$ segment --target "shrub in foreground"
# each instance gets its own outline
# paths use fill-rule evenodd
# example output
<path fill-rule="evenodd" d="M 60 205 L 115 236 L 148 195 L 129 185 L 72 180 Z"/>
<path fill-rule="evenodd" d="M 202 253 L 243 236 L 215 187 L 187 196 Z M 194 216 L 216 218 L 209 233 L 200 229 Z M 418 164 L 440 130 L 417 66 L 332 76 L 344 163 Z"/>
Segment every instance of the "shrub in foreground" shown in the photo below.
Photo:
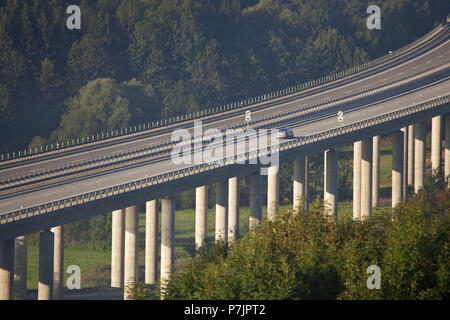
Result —
<path fill-rule="evenodd" d="M 264 221 L 257 231 L 248 234 L 238 241 L 229 245 L 219 243 L 203 249 L 189 264 L 174 274 L 166 289 L 166 299 L 448 299 L 450 290 L 450 246 L 450 190 L 431 193 L 422 191 L 408 203 L 399 205 L 394 211 L 376 211 L 369 221 L 354 221 L 350 219 L 340 219 L 336 222 L 324 215 L 322 204 L 317 200 L 308 212 L 299 211 L 294 213 L 288 210 L 281 213 L 274 222 Z M 381 269 L 381 289 L 368 289 L 367 284 L 368 277 L 367 268 L 373 264 Z"/>

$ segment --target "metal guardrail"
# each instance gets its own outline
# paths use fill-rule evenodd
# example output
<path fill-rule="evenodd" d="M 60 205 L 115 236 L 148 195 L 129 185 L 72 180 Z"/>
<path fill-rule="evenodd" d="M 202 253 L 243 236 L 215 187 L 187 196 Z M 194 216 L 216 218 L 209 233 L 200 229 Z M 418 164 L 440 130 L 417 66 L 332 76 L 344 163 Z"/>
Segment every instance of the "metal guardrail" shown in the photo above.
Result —
<path fill-rule="evenodd" d="M 345 77 L 352 74 L 365 70 L 399 56 L 414 46 L 425 41 L 443 28 L 440 26 L 432 30 L 424 36 L 409 44 L 388 54 L 370 61 L 361 65 L 350 68 L 343 71 L 314 80 L 270 93 L 228 104 L 166 119 L 156 121 L 127 128 L 116 129 L 102 133 L 43 146 L 39 148 L 22 150 L 0 155 L 0 164 L 6 164 L 18 161 L 31 159 L 45 155 L 51 155 L 63 151 L 69 151 L 81 147 L 110 142 L 120 138 L 131 137 L 138 135 L 149 133 L 156 130 L 172 127 L 192 120 L 211 116 L 222 112 L 247 107 L 251 105 L 294 94 L 306 89 L 310 89 Z"/>
<path fill-rule="evenodd" d="M 28 208 L 5 213 L 0 215 L 0 224 L 4 224 L 10 222 L 74 206 L 144 188 L 184 177 L 195 175 L 199 173 L 212 170 L 229 165 L 236 164 L 263 156 L 271 154 L 272 150 L 265 148 L 251 151 L 224 158 L 218 161 L 196 165 L 186 168 L 173 171 L 127 183 L 122 184 L 60 200 Z M 334 137 L 339 135 L 348 133 L 397 119 L 450 102 L 450 94 L 442 97 L 396 111 L 337 128 L 325 131 L 305 137 L 285 142 L 276 146 L 274 152 L 280 152 L 295 149 L 305 145 Z"/>
<path fill-rule="evenodd" d="M 263 124 L 267 124 L 266 119 L 269 120 L 278 118 L 282 121 L 286 119 L 294 119 L 304 115 L 331 109 L 351 103 L 360 100 L 365 100 L 375 95 L 388 92 L 398 88 L 404 87 L 413 83 L 424 79 L 433 75 L 438 72 L 449 69 L 450 63 L 447 62 L 437 66 L 429 68 L 422 72 L 403 78 L 399 80 L 390 82 L 377 87 L 365 90 L 346 96 L 336 99 L 334 99 L 317 104 L 309 106 L 303 109 L 290 111 L 279 115 L 272 115 L 260 120 L 255 121 L 255 123 L 261 122 Z"/>
<path fill-rule="evenodd" d="M 204 140 L 204 137 L 199 138 L 194 137 L 191 141 L 180 144 L 179 142 L 171 142 L 163 143 L 131 151 L 99 158 L 73 165 L 69 165 L 23 176 L 10 178 L 0 183 L 0 190 L 34 182 L 47 180 L 53 178 L 84 171 L 101 168 L 109 166 L 155 156 L 160 155 L 167 154 L 174 145 L 179 146 L 190 144 L 194 144 Z M 392 81 L 374 88 L 363 90 L 350 95 L 308 106 L 282 113 L 269 116 L 259 120 L 255 120 L 249 124 L 248 128 L 257 128 L 261 126 L 280 124 L 287 119 L 291 120 L 304 116 L 308 114 L 326 110 L 345 105 L 359 100 L 363 100 L 375 95 L 388 92 L 421 80 L 438 72 L 449 68 L 450 64 L 448 62 L 437 66 L 431 67 L 421 72 L 408 76 L 396 81 Z M 246 123 L 221 130 L 236 129 L 246 127 Z M 208 140 L 219 135 L 214 134 L 205 137 Z"/>
<path fill-rule="evenodd" d="M 13 187 L 20 186 L 31 183 L 44 181 L 53 178 L 61 177 L 67 175 L 101 168 L 141 159 L 153 157 L 169 153 L 173 145 L 181 146 L 197 144 L 201 138 L 194 138 L 189 142 L 170 142 L 158 144 L 143 148 L 120 153 L 114 153 L 107 156 L 90 160 L 86 160 L 79 163 L 69 165 L 44 171 L 36 172 L 27 175 L 16 177 L 7 178 L 0 182 L 0 191 L 2 191 Z M 205 137 L 211 139 L 223 135 L 221 134 L 212 134 Z"/>

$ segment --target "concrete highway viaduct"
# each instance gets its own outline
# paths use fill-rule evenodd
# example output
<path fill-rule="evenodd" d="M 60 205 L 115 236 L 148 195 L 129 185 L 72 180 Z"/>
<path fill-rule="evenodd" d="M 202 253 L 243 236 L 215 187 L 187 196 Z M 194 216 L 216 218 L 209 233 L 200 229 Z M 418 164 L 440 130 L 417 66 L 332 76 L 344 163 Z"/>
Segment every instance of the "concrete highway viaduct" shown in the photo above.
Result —
<path fill-rule="evenodd" d="M 353 217 L 358 220 L 369 219 L 379 200 L 379 179 L 380 135 L 392 135 L 392 207 L 405 200 L 407 187 L 412 185 L 417 193 L 424 184 L 427 128 L 431 121 L 431 168 L 450 176 L 450 99 L 449 58 L 450 46 L 448 26 L 443 25 L 406 47 L 360 66 L 304 84 L 219 107 L 133 128 L 123 129 L 43 147 L 39 150 L 24 150 L 1 156 L 0 179 L 3 183 L 0 189 L 0 299 L 24 298 L 26 288 L 27 238 L 29 234 L 39 232 L 39 272 L 38 299 L 61 299 L 63 284 L 63 236 L 65 224 L 112 211 L 111 287 L 121 288 L 138 280 L 138 227 L 137 204 L 146 203 L 145 262 L 145 283 L 155 284 L 169 279 L 174 259 L 175 193 L 196 188 L 195 219 L 195 246 L 201 248 L 207 236 L 207 185 L 215 185 L 216 197 L 215 240 L 235 241 L 239 234 L 239 206 L 238 177 L 248 177 L 250 192 L 250 230 L 262 222 L 262 164 L 249 164 L 250 160 L 264 156 L 278 154 L 281 162 L 293 161 L 293 208 L 308 205 L 308 157 L 322 152 L 324 158 L 324 200 L 328 214 L 337 218 L 338 188 L 338 146 L 354 144 L 353 173 Z M 206 128 L 268 128 L 291 127 L 295 138 L 283 140 L 275 148 L 251 150 L 208 163 L 175 165 L 169 155 L 173 145 L 170 141 L 171 132 L 178 128 L 191 130 L 194 120 L 202 120 Z M 276 219 L 279 205 L 279 164 L 269 166 L 267 177 L 267 220 Z M 243 125 L 244 113 L 252 111 L 252 121 Z M 337 121 L 337 111 L 344 111 L 344 124 Z M 161 209 L 161 230 L 158 230 L 158 213 Z M 130 298 L 129 290 L 124 290 L 124 299 Z M 157 240 L 160 232 L 161 245 Z M 246 164 L 238 163 L 244 159 Z"/>

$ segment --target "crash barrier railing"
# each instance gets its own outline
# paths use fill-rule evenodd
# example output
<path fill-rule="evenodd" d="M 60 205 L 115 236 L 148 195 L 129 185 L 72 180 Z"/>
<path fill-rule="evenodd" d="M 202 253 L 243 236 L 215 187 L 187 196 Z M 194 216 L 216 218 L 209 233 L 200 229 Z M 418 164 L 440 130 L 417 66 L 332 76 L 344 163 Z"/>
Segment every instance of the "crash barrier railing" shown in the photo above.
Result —
<path fill-rule="evenodd" d="M 238 154 L 215 161 L 192 166 L 157 175 L 91 192 L 86 193 L 63 199 L 44 204 L 0 214 L 0 224 L 4 224 L 10 222 L 59 210 L 107 198 L 174 180 L 195 175 L 230 165 L 238 164 L 257 159 L 261 157 L 270 155 L 274 152 L 292 151 L 305 145 L 317 142 L 341 135 L 353 132 L 366 128 L 378 125 L 411 115 L 418 112 L 422 112 L 443 104 L 450 102 L 450 95 L 445 96 L 389 113 L 354 123 L 293 140 L 269 147 Z"/>
<path fill-rule="evenodd" d="M 107 143 L 118 140 L 151 133 L 158 130 L 171 128 L 196 119 L 207 119 L 219 113 L 231 110 L 248 108 L 249 106 L 274 99 L 296 94 L 304 90 L 320 86 L 370 68 L 402 55 L 411 48 L 437 35 L 442 31 L 447 31 L 446 27 L 439 26 L 432 30 L 426 35 L 407 45 L 399 49 L 380 57 L 365 63 L 334 74 L 328 75 L 321 78 L 273 92 L 231 103 L 224 105 L 170 118 L 142 124 L 126 128 L 115 129 L 108 131 L 80 138 L 63 141 L 31 149 L 20 150 L 4 154 L 0 154 L 0 165 L 4 165 L 21 161 L 33 159 L 44 156 L 49 156 L 61 152 L 65 152 L 84 147 Z"/>
<path fill-rule="evenodd" d="M 228 130 L 233 129 L 237 129 L 245 127 L 254 129 L 263 127 L 281 125 L 287 120 L 290 122 L 310 114 L 341 107 L 359 100 L 366 100 L 375 95 L 384 94 L 390 91 L 407 86 L 443 71 L 448 71 L 450 67 L 450 63 L 447 62 L 437 66 L 429 68 L 422 72 L 402 78 L 402 79 L 384 84 L 374 88 L 368 89 L 346 96 L 334 99 L 310 106 L 306 106 L 286 112 L 272 115 L 250 122 L 248 125 L 242 124 L 223 129 L 218 133 L 198 138 L 194 137 L 188 142 L 181 143 L 178 141 L 162 143 L 139 149 L 126 152 L 109 154 L 111 155 L 98 158 L 47 170 L 32 173 L 17 177 L 10 177 L 0 182 L 0 190 L 15 187 L 26 184 L 48 180 L 53 178 L 91 170 L 104 168 L 115 165 L 127 163 L 141 159 L 149 159 L 164 155 L 167 155 L 174 146 L 178 146 L 182 147 L 188 144 L 196 144 L 205 141 L 209 142 L 213 138 L 218 137 Z"/>

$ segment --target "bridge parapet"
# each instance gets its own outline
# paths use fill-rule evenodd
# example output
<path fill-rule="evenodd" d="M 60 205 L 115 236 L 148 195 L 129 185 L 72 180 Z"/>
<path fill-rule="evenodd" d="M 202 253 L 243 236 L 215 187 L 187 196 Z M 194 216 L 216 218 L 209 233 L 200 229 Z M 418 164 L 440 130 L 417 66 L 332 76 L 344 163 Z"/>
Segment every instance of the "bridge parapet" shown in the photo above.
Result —
<path fill-rule="evenodd" d="M 404 54 L 416 46 L 427 41 L 440 33 L 447 30 L 449 26 L 438 26 L 422 37 L 411 43 L 399 49 L 360 65 L 314 80 L 296 85 L 269 93 L 220 106 L 210 108 L 195 112 L 130 127 L 117 129 L 88 136 L 52 144 L 33 149 L 19 150 L 5 154 L 0 154 L 0 165 L 6 165 L 23 161 L 31 160 L 42 157 L 54 155 L 61 152 L 73 151 L 82 148 L 86 148 L 108 143 L 123 139 L 129 139 L 135 137 L 176 127 L 180 125 L 187 124 L 196 119 L 206 120 L 217 114 L 240 109 L 244 110 L 252 107 L 258 104 L 285 97 L 329 83 L 366 70 L 396 58 Z"/>
<path fill-rule="evenodd" d="M 155 176 L 142 179 L 75 196 L 32 207 L 5 213 L 0 215 L 0 230 L 6 227 L 8 223 L 57 211 L 62 209 L 97 201 L 124 194 L 125 193 L 142 189 L 182 178 L 191 178 L 196 175 L 231 165 L 237 164 L 243 158 L 247 161 L 253 158 L 264 156 L 268 156 L 273 152 L 269 149 L 262 149 L 251 151 L 225 158 L 218 161 L 196 165 L 181 169 L 176 170 Z M 272 151 L 282 153 L 288 151 L 292 153 L 297 153 L 301 148 L 343 135 L 353 134 L 360 130 L 367 129 L 381 125 L 387 125 L 393 121 L 402 118 L 432 110 L 437 107 L 446 104 L 450 102 L 450 95 L 446 95 L 420 104 L 414 105 L 389 113 L 340 127 L 324 131 L 319 133 L 289 141 L 280 144 Z M 362 139 L 355 136 L 354 141 Z M 398 128 L 392 127 L 391 131 L 396 130 Z"/>

